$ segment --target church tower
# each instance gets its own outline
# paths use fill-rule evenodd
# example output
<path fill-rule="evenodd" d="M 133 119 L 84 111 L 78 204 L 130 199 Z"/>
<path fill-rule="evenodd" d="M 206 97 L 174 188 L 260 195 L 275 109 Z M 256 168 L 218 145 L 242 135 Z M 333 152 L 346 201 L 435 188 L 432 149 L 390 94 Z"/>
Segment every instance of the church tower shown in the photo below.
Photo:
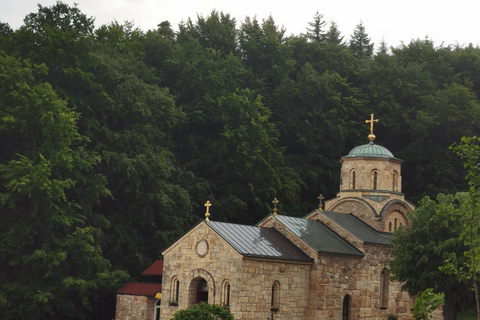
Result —
<path fill-rule="evenodd" d="M 401 225 L 410 225 L 405 215 L 406 211 L 415 209 L 414 205 L 405 200 L 401 185 L 401 167 L 403 160 L 397 158 L 386 148 L 373 142 L 375 138 L 373 134 L 373 124 L 379 121 L 372 116 L 370 120 L 366 120 L 370 125 L 369 143 L 355 147 L 345 156 L 340 159 L 341 167 L 340 190 L 336 197 L 325 202 L 325 210 L 355 215 L 379 231 L 393 232 Z"/>

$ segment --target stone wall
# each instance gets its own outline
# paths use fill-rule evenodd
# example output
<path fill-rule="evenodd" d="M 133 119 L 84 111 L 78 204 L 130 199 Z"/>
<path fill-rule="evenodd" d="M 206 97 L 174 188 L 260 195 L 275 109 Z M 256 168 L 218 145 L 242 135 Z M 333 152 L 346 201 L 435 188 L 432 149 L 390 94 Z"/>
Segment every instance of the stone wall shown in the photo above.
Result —
<path fill-rule="evenodd" d="M 292 234 L 271 216 L 261 223 L 265 227 L 273 227 L 283 234 L 296 245 L 301 248 L 313 258 L 315 262 L 311 269 L 309 288 L 309 306 L 304 319 L 314 320 L 321 319 L 342 319 L 343 300 L 347 294 L 351 297 L 350 319 L 380 320 L 386 319 L 388 314 L 396 314 L 399 319 L 411 319 L 411 299 L 406 292 L 401 291 L 401 283 L 389 281 L 388 303 L 388 307 L 382 311 L 380 304 L 380 284 L 381 274 L 389 258 L 391 246 L 364 244 L 334 224 L 318 212 L 314 212 L 307 218 L 312 219 L 319 219 L 347 241 L 355 246 L 365 254 L 364 258 L 324 254 L 315 252 L 310 249 L 299 239 Z"/>
<path fill-rule="evenodd" d="M 274 282 L 278 283 L 278 290 L 279 296 L 278 311 L 274 312 L 274 317 L 276 320 L 287 319 L 306 319 L 306 313 L 309 307 L 309 295 L 311 264 L 301 264 L 245 259 L 243 262 L 243 272 L 242 289 L 240 293 L 240 307 L 234 314 L 236 319 L 246 319 L 265 320 L 271 316 L 272 287 Z"/>
<path fill-rule="evenodd" d="M 312 273 L 312 286 L 310 304 L 312 308 L 309 319 L 342 319 L 343 303 L 345 296 L 349 295 L 351 304 L 350 311 L 350 319 L 362 319 L 366 320 L 379 319 L 386 319 L 388 314 L 396 314 L 399 320 L 411 319 L 411 300 L 408 293 L 401 291 L 400 283 L 389 281 L 388 286 L 388 300 L 387 307 L 383 309 L 380 303 L 381 291 L 380 287 L 382 271 L 385 267 L 384 263 L 387 259 L 389 250 L 379 246 L 365 246 L 365 258 L 356 258 L 328 255 L 320 255 L 318 266 Z"/>
<path fill-rule="evenodd" d="M 365 189 L 373 190 L 373 178 L 372 174 L 375 170 L 377 173 L 377 190 L 387 190 L 393 192 L 401 192 L 401 161 L 381 158 L 343 158 L 341 161 L 342 165 L 341 172 L 341 183 L 340 190 Z M 353 169 L 355 172 L 355 187 L 354 189 L 352 173 Z M 396 173 L 395 186 L 393 177 L 394 173 Z"/>
<path fill-rule="evenodd" d="M 227 280 L 230 284 L 230 303 L 232 312 L 238 312 L 240 306 L 241 276 L 243 271 L 242 258 L 235 250 L 204 223 L 202 222 L 184 236 L 166 251 L 163 253 L 164 259 L 161 316 L 161 320 L 167 320 L 179 309 L 186 309 L 195 303 L 196 285 L 200 278 L 206 279 L 208 286 L 208 303 L 213 304 L 222 304 L 222 286 Z M 171 306 L 169 301 L 173 300 L 172 295 L 173 291 L 172 281 L 175 277 L 180 281 L 178 306 Z M 208 244 L 208 253 L 202 257 L 196 252 L 196 246 L 200 240 L 206 240 Z"/>
<path fill-rule="evenodd" d="M 236 319 L 264 320 L 271 316 L 272 285 L 277 281 L 279 297 L 278 311 L 275 312 L 275 319 L 305 319 L 308 302 L 311 263 L 292 263 L 273 260 L 262 260 L 242 257 L 212 230 L 205 223 L 201 223 L 171 247 L 164 254 L 164 265 L 161 314 L 161 320 L 170 319 L 171 315 L 180 309 L 185 309 L 195 303 L 196 281 L 200 278 L 206 279 L 209 289 L 207 302 L 222 305 L 223 300 L 222 295 L 224 285 L 227 280 L 230 285 L 230 310 Z M 172 280 L 178 278 L 180 282 L 178 306 L 170 306 L 168 302 L 172 299 Z M 203 239 L 207 240 L 209 245 L 208 253 L 203 257 L 199 256 L 196 251 L 196 244 Z"/>
<path fill-rule="evenodd" d="M 118 320 L 149 320 L 153 319 L 154 311 L 155 299 L 149 298 L 145 296 L 131 295 L 117 294 L 116 305 L 116 310 L 115 319 Z"/>

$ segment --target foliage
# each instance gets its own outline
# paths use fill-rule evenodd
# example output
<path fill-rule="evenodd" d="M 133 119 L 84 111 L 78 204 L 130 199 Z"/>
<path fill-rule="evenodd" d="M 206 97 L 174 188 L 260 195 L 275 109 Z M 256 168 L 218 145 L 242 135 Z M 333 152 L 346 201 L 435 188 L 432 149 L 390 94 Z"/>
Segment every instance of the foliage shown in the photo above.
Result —
<path fill-rule="evenodd" d="M 480 211 L 480 138 L 475 137 L 463 137 L 460 144 L 452 146 L 453 151 L 464 160 L 464 166 L 467 171 L 466 178 L 468 182 L 469 188 L 467 196 L 462 199 L 461 206 L 458 210 L 453 210 L 448 213 L 452 220 L 459 220 L 463 228 L 460 237 L 464 242 L 468 249 L 463 252 L 467 260 L 459 268 L 452 264 L 451 260 L 447 260 L 445 270 L 455 274 L 462 280 L 468 279 L 473 281 L 478 313 L 480 318 L 480 289 L 478 286 L 477 272 L 480 261 L 480 239 L 478 232 L 480 225 L 480 219 L 479 215 Z"/>
<path fill-rule="evenodd" d="M 35 77 L 47 71 L 44 65 L 39 66 L 1 54 L 0 59 L 0 119 L 0 139 L 4 142 L 0 158 L 0 210 L 1 214 L 0 237 L 0 269 L 5 271 L 0 274 L 0 310 L 4 318 L 58 319 L 71 318 L 83 319 L 90 318 L 95 305 L 102 303 L 102 292 L 114 288 L 127 277 L 125 273 L 113 270 L 109 261 L 105 259 L 100 245 L 102 216 L 94 218 L 101 223 L 90 224 L 94 214 L 90 209 L 101 197 L 109 194 L 104 177 L 94 173 L 93 168 L 99 163 L 99 157 L 95 153 L 86 151 L 84 145 L 87 140 L 77 132 L 78 115 L 57 97 L 48 83 L 36 82 Z"/>
<path fill-rule="evenodd" d="M 172 320 L 233 320 L 234 318 L 230 311 L 218 305 L 209 304 L 202 302 L 184 310 L 180 310 L 176 312 L 173 316 Z"/>
<path fill-rule="evenodd" d="M 326 34 L 323 30 L 326 24 L 326 23 L 323 18 L 323 15 L 321 14 L 317 11 L 314 16 L 314 21 L 312 22 L 308 22 L 310 28 L 307 28 L 307 32 L 306 37 L 312 41 L 315 41 L 319 43 L 325 43 L 326 39 Z"/>
<path fill-rule="evenodd" d="M 401 227 L 394 234 L 392 242 L 394 246 L 391 256 L 390 267 L 395 279 L 403 283 L 403 289 L 407 290 L 412 296 L 429 288 L 433 288 L 438 292 L 445 292 L 445 303 L 444 310 L 446 314 L 455 313 L 461 300 L 469 300 L 465 297 L 468 293 L 465 289 L 465 285 L 454 276 L 448 276 L 439 269 L 446 259 L 451 259 L 459 266 L 466 260 L 462 253 L 466 248 L 458 237 L 462 230 L 462 225 L 456 221 L 445 219 L 445 215 L 451 210 L 460 206 L 457 200 L 461 195 L 456 196 L 439 194 L 435 200 L 425 197 L 416 209 L 407 215 L 411 220 L 411 226 L 407 228 Z"/>
<path fill-rule="evenodd" d="M 431 318 L 431 315 L 435 309 L 436 310 L 439 305 L 444 303 L 444 293 L 434 293 L 432 288 L 428 288 L 421 293 L 417 298 L 413 307 L 413 317 L 418 320 L 426 320 Z"/>
<path fill-rule="evenodd" d="M 350 40 L 349 47 L 353 52 L 356 57 L 361 60 L 368 60 L 372 58 L 373 54 L 373 50 L 374 44 L 370 43 L 370 39 L 367 32 L 365 27 L 362 21 L 358 24 L 357 24 L 353 33 Z"/>

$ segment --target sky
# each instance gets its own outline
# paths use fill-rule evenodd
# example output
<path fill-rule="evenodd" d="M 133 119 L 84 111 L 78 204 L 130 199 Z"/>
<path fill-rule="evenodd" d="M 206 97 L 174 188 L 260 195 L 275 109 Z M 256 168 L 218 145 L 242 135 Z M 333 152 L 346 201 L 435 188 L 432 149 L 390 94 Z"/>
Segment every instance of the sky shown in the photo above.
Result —
<path fill-rule="evenodd" d="M 454 1 L 412 0 L 393 1 L 383 0 L 321 0 L 311 1 L 299 0 L 293 1 L 247 0 L 234 1 L 228 0 L 62 0 L 71 5 L 77 3 L 80 10 L 89 17 L 94 17 L 96 27 L 116 21 L 120 23 L 128 21 L 144 31 L 155 29 L 160 22 L 169 20 L 174 30 L 178 30 L 178 23 L 189 18 L 196 22 L 197 15 L 208 16 L 212 10 L 221 11 L 235 17 L 239 26 L 247 16 L 261 21 L 271 15 L 276 23 L 286 29 L 286 35 L 305 33 L 309 22 L 313 22 L 313 17 L 317 11 L 322 14 L 326 23 L 335 22 L 345 39 L 349 39 L 357 24 L 362 21 L 372 41 L 378 47 L 383 40 L 388 46 L 398 47 L 403 43 L 407 44 L 413 39 L 424 39 L 428 37 L 436 46 L 459 45 L 467 45 L 471 43 L 475 46 L 480 46 L 480 20 L 478 16 L 480 0 L 458 0 Z M 51 7 L 57 0 L 0 0 L 0 22 L 7 23 L 15 30 L 23 24 L 24 17 L 32 12 L 37 12 L 38 4 Z"/>

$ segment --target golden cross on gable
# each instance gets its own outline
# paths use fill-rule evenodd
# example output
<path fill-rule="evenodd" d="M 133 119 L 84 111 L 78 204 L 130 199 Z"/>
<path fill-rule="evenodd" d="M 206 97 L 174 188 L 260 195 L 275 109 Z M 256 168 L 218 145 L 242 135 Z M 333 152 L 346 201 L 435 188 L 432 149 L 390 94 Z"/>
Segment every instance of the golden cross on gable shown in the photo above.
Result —
<path fill-rule="evenodd" d="M 370 120 L 367 120 L 364 122 L 369 123 L 370 123 L 370 133 L 368 137 L 370 141 L 373 141 L 375 139 L 375 135 L 373 133 L 373 123 L 376 122 L 378 123 L 379 121 L 378 119 L 374 119 L 374 115 L 372 112 Z"/>
<path fill-rule="evenodd" d="M 207 200 L 207 201 L 204 205 L 206 208 L 205 218 L 207 218 L 204 220 L 209 221 L 209 215 L 210 217 L 209 208 L 213 205 L 210 203 L 211 202 Z"/>
<path fill-rule="evenodd" d="M 271 202 L 274 204 L 273 214 L 276 215 L 277 215 L 277 211 L 278 211 L 276 207 L 276 206 L 279 202 L 280 201 L 276 198 L 273 198 L 275 199 Z"/>
<path fill-rule="evenodd" d="M 319 199 L 319 210 L 322 210 L 322 206 L 323 206 L 322 202 L 324 198 L 322 194 L 320 194 L 317 199 Z"/>

